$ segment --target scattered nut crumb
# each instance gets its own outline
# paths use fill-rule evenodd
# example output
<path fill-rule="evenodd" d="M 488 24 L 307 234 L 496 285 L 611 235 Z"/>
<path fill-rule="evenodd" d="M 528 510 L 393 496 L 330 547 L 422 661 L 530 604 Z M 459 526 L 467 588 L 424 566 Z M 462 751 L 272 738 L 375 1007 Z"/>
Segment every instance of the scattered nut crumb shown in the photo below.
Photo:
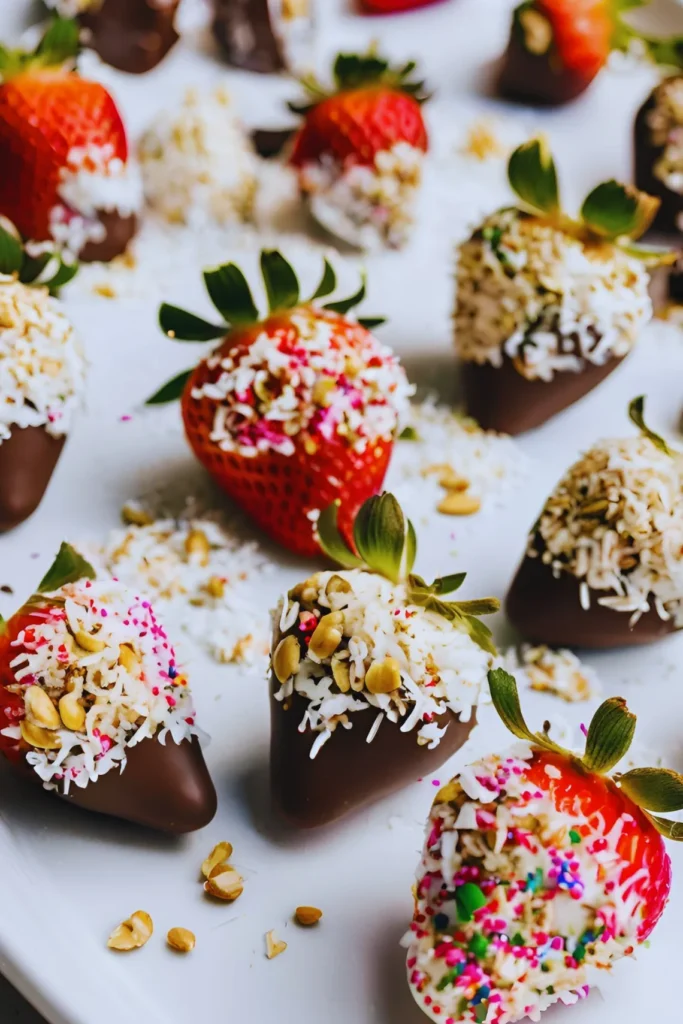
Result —
<path fill-rule="evenodd" d="M 204 861 L 201 868 L 204 878 L 208 879 L 215 868 L 222 864 L 227 863 L 232 855 L 233 849 L 232 845 L 228 842 L 223 841 L 216 845 L 210 854 Z"/>
<path fill-rule="evenodd" d="M 193 932 L 187 929 L 181 927 L 171 928 L 167 935 L 167 942 L 170 947 L 181 953 L 188 953 L 194 950 L 196 943 L 196 938 Z"/>
<path fill-rule="evenodd" d="M 101 297 L 109 299 L 115 299 L 117 295 L 116 291 L 110 283 L 104 282 L 93 284 L 93 292 Z"/>
<path fill-rule="evenodd" d="M 272 930 L 266 933 L 266 954 L 268 959 L 273 959 L 283 953 L 287 948 L 287 943 L 276 938 L 274 930 Z"/>
<path fill-rule="evenodd" d="M 452 515 L 465 516 L 474 514 L 480 510 L 481 506 L 480 500 L 474 496 L 460 491 L 449 491 L 439 504 L 437 508 L 440 513 L 448 515 Z"/>
<path fill-rule="evenodd" d="M 153 922 L 149 914 L 144 911 L 136 911 L 130 918 L 120 924 L 111 934 L 107 944 L 110 949 L 117 951 L 130 951 L 143 947 L 153 935 Z"/>
<path fill-rule="evenodd" d="M 494 132 L 492 121 L 486 119 L 482 119 L 473 123 L 470 127 L 462 151 L 465 155 L 470 156 L 478 160 L 483 161 L 493 158 L 499 158 L 505 155 L 506 149 Z"/>
<path fill-rule="evenodd" d="M 0 592 L 10 595 L 12 595 L 14 592 L 12 587 L 8 585 L 4 585 L 0 586 Z"/>
<path fill-rule="evenodd" d="M 316 907 L 308 906 L 298 906 L 295 911 L 295 918 L 297 923 L 305 927 L 310 927 L 316 925 L 321 919 L 323 915 L 322 911 Z"/>
<path fill-rule="evenodd" d="M 205 892 L 215 898 L 232 902 L 242 894 L 244 880 L 240 874 L 228 864 L 219 864 L 212 872 L 204 885 Z"/>
<path fill-rule="evenodd" d="M 128 525 L 144 526 L 151 525 L 154 521 L 149 512 L 142 508 L 129 503 L 125 503 L 121 510 L 121 517 L 123 522 Z"/>

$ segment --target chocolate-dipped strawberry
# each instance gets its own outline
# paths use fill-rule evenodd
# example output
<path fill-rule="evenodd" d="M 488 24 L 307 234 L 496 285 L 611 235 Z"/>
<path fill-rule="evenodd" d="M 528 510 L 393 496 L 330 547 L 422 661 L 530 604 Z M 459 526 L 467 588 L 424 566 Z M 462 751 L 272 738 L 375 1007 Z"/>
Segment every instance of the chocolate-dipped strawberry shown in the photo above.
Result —
<path fill-rule="evenodd" d="M 45 0 L 46 6 L 64 18 L 77 17 L 84 31 L 84 42 L 98 53 L 105 62 L 125 72 L 141 75 L 157 66 L 180 38 L 175 23 L 180 0 Z"/>
<path fill-rule="evenodd" d="M 578 220 L 562 213 L 555 164 L 542 139 L 534 139 L 513 152 L 508 167 L 509 180 L 520 204 L 492 213 L 459 249 L 455 316 L 456 348 L 461 359 L 466 411 L 485 428 L 515 434 L 538 426 L 597 386 L 629 353 L 652 313 L 646 265 L 662 255 L 638 249 L 628 241 L 647 230 L 659 201 L 613 180 L 598 186 L 586 197 Z"/>
<path fill-rule="evenodd" d="M 493 701 L 506 726 L 521 741 L 505 753 L 488 755 L 466 768 L 437 793 L 427 825 L 426 840 L 417 878 L 414 920 L 406 937 L 408 978 L 411 992 L 424 1014 L 440 1024 L 509 1024 L 526 1019 L 537 1021 L 552 1004 L 572 1005 L 587 995 L 594 974 L 637 952 L 656 926 L 669 900 L 672 868 L 663 838 L 683 840 L 683 825 L 658 815 L 683 809 L 683 777 L 664 768 L 637 768 L 622 774 L 610 774 L 629 749 L 637 722 L 622 698 L 610 698 L 598 710 L 589 726 L 584 754 L 563 749 L 545 733 L 531 733 L 522 715 L 514 678 L 500 669 L 488 674 Z"/>
<path fill-rule="evenodd" d="M 463 572 L 435 580 L 431 585 L 411 572 L 416 550 L 415 532 L 391 494 L 370 498 L 360 510 L 353 529 L 354 552 L 346 545 L 337 527 L 337 506 L 328 507 L 318 520 L 319 539 L 325 552 L 344 569 L 319 572 L 291 590 L 276 612 L 271 665 L 271 784 L 274 807 L 290 822 L 301 827 L 319 826 L 407 785 L 441 766 L 466 740 L 475 722 L 475 710 L 493 651 L 490 630 L 476 617 L 494 612 L 499 604 L 493 599 L 456 602 L 446 599 L 465 581 Z"/>
<path fill-rule="evenodd" d="M 601 441 L 582 456 L 568 471 L 547 501 L 529 537 L 527 551 L 508 594 L 506 608 L 510 620 L 525 638 L 554 646 L 607 648 L 648 643 L 683 627 L 683 458 L 643 424 L 643 398 L 631 402 L 630 413 L 640 432 L 631 437 Z"/>
<path fill-rule="evenodd" d="M 332 502 L 341 500 L 340 521 L 344 534 L 350 536 L 353 519 L 364 500 L 380 490 L 412 389 L 396 357 L 369 332 L 382 320 L 352 319 L 348 314 L 365 296 L 365 285 L 350 299 L 319 303 L 337 287 L 334 271 L 326 260 L 321 281 L 313 296 L 302 300 L 296 273 L 278 252 L 263 251 L 261 265 L 270 312 L 261 320 L 245 277 L 233 263 L 205 272 L 204 278 L 212 302 L 228 323 L 216 326 L 169 305 L 161 306 L 161 328 L 174 340 L 203 341 L 223 337 L 223 341 L 192 370 L 178 376 L 148 401 L 153 405 L 182 398 L 182 413 L 187 437 L 198 458 L 218 484 L 271 538 L 299 555 L 319 554 L 314 519 Z"/>
<path fill-rule="evenodd" d="M 0 215 L 9 217 L 26 239 L 52 240 L 84 261 L 108 261 L 125 251 L 135 232 L 143 194 L 138 169 L 129 155 L 125 129 L 114 100 L 100 83 L 84 80 L 72 69 L 78 49 L 78 27 L 75 22 L 56 18 L 33 53 L 0 49 Z"/>
<path fill-rule="evenodd" d="M 202 755 L 188 680 L 178 666 L 173 647 L 150 602 L 114 579 L 96 580 L 93 568 L 66 543 L 35 593 L 9 621 L 0 623 L 0 750 L 19 772 L 74 805 L 178 835 L 199 829 L 210 823 L 216 811 L 216 795 Z"/>
<path fill-rule="evenodd" d="M 256 189 L 256 160 L 247 133 L 236 116 L 230 95 L 221 87 L 203 94 L 193 89 L 188 91 L 180 108 L 161 113 L 141 139 L 139 153 L 146 199 L 168 222 L 189 224 L 200 229 L 214 223 L 222 224 L 251 219 Z"/>
<path fill-rule="evenodd" d="M 314 0 L 213 0 L 214 9 L 213 32 L 228 62 L 234 66 L 261 73 L 270 73 L 285 70 L 303 72 L 310 66 L 313 50 L 315 25 Z"/>
<path fill-rule="evenodd" d="M 400 248 L 408 239 L 413 226 L 428 138 L 420 105 L 427 99 L 423 81 L 414 80 L 415 62 L 395 68 L 372 51 L 364 55 L 340 54 L 334 63 L 332 92 L 310 77 L 302 81 L 309 94 L 304 105 L 289 104 L 292 110 L 305 116 L 289 160 L 298 173 L 299 187 L 315 220 L 330 233 L 352 245 L 367 249 Z"/>
<path fill-rule="evenodd" d="M 76 274 L 76 265 L 65 263 L 46 245 L 31 245 L 24 247 L 13 224 L 0 217 L 0 533 L 14 527 L 29 517 L 39 505 L 51 478 L 85 390 L 85 360 L 72 326 L 54 294 Z"/>
<path fill-rule="evenodd" d="M 654 229 L 667 234 L 679 235 L 683 229 L 683 126 L 683 75 L 678 74 L 667 78 L 656 87 L 638 113 L 635 124 L 635 181 L 637 186 L 658 197 L 661 203 L 653 223 Z"/>
<path fill-rule="evenodd" d="M 650 39 L 642 35 L 622 17 L 623 12 L 635 6 L 649 4 L 648 0 L 586 0 L 525 0 L 513 12 L 510 38 L 502 63 L 498 84 L 500 94 L 513 100 L 551 106 L 564 104 L 576 98 L 586 90 L 606 64 L 612 51 L 637 52 L 652 61 L 667 66 L 680 66 L 682 54 L 680 40 L 673 38 Z"/>

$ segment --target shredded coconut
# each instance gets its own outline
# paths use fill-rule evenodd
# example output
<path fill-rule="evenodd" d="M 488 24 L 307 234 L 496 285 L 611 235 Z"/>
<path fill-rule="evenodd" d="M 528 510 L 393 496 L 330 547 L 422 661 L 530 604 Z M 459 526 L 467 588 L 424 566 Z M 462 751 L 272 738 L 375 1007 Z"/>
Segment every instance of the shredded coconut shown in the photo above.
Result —
<path fill-rule="evenodd" d="M 241 542 L 228 530 L 220 514 L 154 520 L 133 502 L 124 507 L 124 516 L 138 521 L 125 528 L 115 530 L 93 554 L 93 562 L 97 568 L 148 594 L 163 612 L 165 620 L 175 629 L 183 631 L 220 663 L 265 664 L 268 647 L 268 636 L 255 587 L 262 578 L 265 566 L 255 542 Z"/>
<path fill-rule="evenodd" d="M 338 726 L 367 729 L 369 743 L 381 725 L 381 715 L 404 732 L 415 730 L 417 743 L 435 748 L 447 730 L 437 719 L 449 711 L 468 722 L 478 701 L 492 659 L 474 641 L 445 618 L 409 603 L 404 584 L 395 585 L 381 576 L 361 570 L 318 573 L 289 593 L 275 612 L 276 627 L 273 659 L 277 665 L 277 646 L 285 635 L 297 636 L 305 652 L 297 670 L 281 684 L 275 695 L 282 702 L 296 692 L 308 701 L 300 731 L 310 730 L 320 733 L 311 751 L 312 759 Z M 331 654 L 318 656 L 316 640 L 311 640 L 322 616 L 338 612 L 335 622 L 341 638 Z M 386 658 L 395 659 L 396 688 L 389 692 L 371 692 L 367 684 L 367 674 L 373 664 L 384 663 Z M 355 712 L 370 711 L 362 720 L 355 718 Z"/>
<path fill-rule="evenodd" d="M 552 380 L 555 372 L 580 372 L 588 364 L 603 365 L 612 358 L 623 358 L 633 347 L 643 326 L 651 319 L 652 307 L 648 292 L 648 273 L 642 262 L 609 243 L 587 243 L 542 220 L 527 215 L 516 209 L 504 209 L 491 216 L 459 249 L 455 321 L 457 350 L 463 360 L 500 367 L 505 356 L 511 358 L 518 372 L 529 379 Z"/>
<path fill-rule="evenodd" d="M 353 245 L 372 250 L 384 247 L 399 248 L 406 243 L 414 223 L 416 202 L 421 183 L 424 152 L 402 141 L 390 149 L 378 152 L 373 166 L 355 163 L 345 168 L 328 155 L 319 162 L 306 164 L 298 170 L 300 187 L 309 200 L 312 214 L 321 225 L 333 234 Z"/>
<path fill-rule="evenodd" d="M 532 690 L 551 693 L 571 703 L 591 700 L 600 694 L 602 687 L 594 670 L 582 663 L 576 655 L 567 649 L 553 650 L 544 645 L 538 646 L 524 645 L 518 655 L 516 648 L 510 648 L 501 660 L 502 666 L 515 675 L 520 687 L 526 685 Z"/>
<path fill-rule="evenodd" d="M 69 432 L 74 414 L 80 405 L 85 388 L 85 361 L 74 331 L 59 302 L 50 297 L 46 288 L 29 287 L 10 277 L 0 275 L 0 444 L 9 438 L 13 425 L 20 428 L 43 426 L 53 437 L 60 437 Z"/>
<path fill-rule="evenodd" d="M 349 445 L 361 453 L 373 441 L 392 438 L 406 410 L 412 389 L 396 357 L 362 326 L 325 311 L 303 307 L 288 317 L 287 323 L 272 330 L 263 330 L 250 346 L 238 346 L 221 355 L 220 350 L 207 361 L 213 378 L 191 392 L 193 400 L 209 399 L 217 404 L 211 438 L 223 451 L 236 451 L 245 456 L 254 456 L 269 449 L 290 457 L 295 451 L 294 437 L 304 432 L 308 443 L 322 445 L 337 435 L 346 439 Z"/>
<path fill-rule="evenodd" d="M 147 738 L 178 743 L 198 732 L 187 678 L 180 671 L 172 645 L 150 602 L 116 580 L 93 582 L 88 580 L 66 585 L 30 610 L 30 622 L 12 643 L 17 655 L 10 664 L 15 677 L 6 689 L 22 697 L 30 687 L 39 686 L 55 705 L 68 694 L 76 694 L 81 708 L 85 710 L 85 724 L 78 732 L 61 727 L 57 729 L 57 749 L 34 749 L 25 756 L 47 788 L 67 792 L 73 783 L 81 789 L 111 770 L 125 768 L 127 749 Z M 2 730 L 2 735 L 19 743 L 22 729 L 19 723 Z M 27 705 L 27 721 L 31 722 L 30 710 Z"/>
<path fill-rule="evenodd" d="M 142 181 L 138 165 L 132 158 L 125 162 L 115 155 L 112 144 L 71 149 L 62 170 L 57 192 L 61 201 L 50 212 L 50 231 L 54 240 L 76 255 L 90 242 L 100 243 L 106 238 L 106 229 L 100 218 L 101 212 L 115 212 L 126 218 L 138 213 L 142 206 Z"/>
<path fill-rule="evenodd" d="M 662 152 L 654 167 L 654 174 L 673 192 L 683 195 L 683 76 L 672 76 L 660 84 L 654 92 L 654 106 L 647 116 L 647 122 L 651 132 L 652 146 L 661 147 Z"/>
<path fill-rule="evenodd" d="M 256 188 L 256 160 L 245 131 L 235 115 L 229 93 L 223 88 L 217 88 L 213 92 L 201 94 L 195 89 L 188 90 L 180 111 L 166 111 L 156 118 L 154 124 L 142 138 L 139 153 L 147 199 L 169 222 L 188 224 L 199 230 L 208 223 L 228 224 L 233 221 L 251 219 Z"/>
<path fill-rule="evenodd" d="M 672 618 L 677 627 L 683 626 L 683 457 L 664 453 L 644 435 L 600 442 L 570 468 L 546 503 L 529 543 L 528 554 L 539 556 L 556 573 L 569 572 L 586 585 L 585 601 L 590 602 L 590 592 L 608 592 L 597 599 L 600 605 L 631 614 L 634 622 L 653 606 L 663 619 Z"/>
<path fill-rule="evenodd" d="M 526 1019 L 539 1022 L 542 1012 L 557 1001 L 569 1005 L 586 996 L 593 972 L 632 952 L 652 925 L 643 921 L 641 889 L 646 875 L 631 869 L 619 846 L 622 830 L 630 826 L 625 814 L 607 834 L 600 811 L 587 820 L 578 808 L 558 810 L 549 792 L 561 772 L 551 762 L 541 789 L 528 777 L 531 749 L 521 744 L 508 756 L 489 756 L 468 767 L 438 793 L 429 818 L 423 855 L 418 871 L 414 920 L 405 940 L 410 989 L 421 1008 L 434 1021 L 511 1023 Z M 457 910 L 466 886 L 479 892 L 481 900 L 469 916 Z"/>

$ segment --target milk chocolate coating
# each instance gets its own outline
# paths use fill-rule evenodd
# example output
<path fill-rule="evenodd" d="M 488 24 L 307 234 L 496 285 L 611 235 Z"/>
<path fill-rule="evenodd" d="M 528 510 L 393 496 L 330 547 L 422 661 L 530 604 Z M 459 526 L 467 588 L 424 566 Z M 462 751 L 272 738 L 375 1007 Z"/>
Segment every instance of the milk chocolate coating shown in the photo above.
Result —
<path fill-rule="evenodd" d="M 160 4 L 154 0 L 103 0 L 101 6 L 80 16 L 81 25 L 90 32 L 88 44 L 97 51 L 105 62 L 118 69 L 133 74 L 142 74 L 152 69 L 160 63 L 177 41 L 179 37 L 174 25 L 176 13 L 180 0 Z"/>
<path fill-rule="evenodd" d="M 591 83 L 585 76 L 571 69 L 564 68 L 551 48 L 546 54 L 533 54 L 526 48 L 523 31 L 514 18 L 508 46 L 502 60 L 498 81 L 498 91 L 500 95 L 513 101 L 545 106 L 559 106 L 572 101 L 584 92 Z"/>
<path fill-rule="evenodd" d="M 54 438 L 42 427 L 21 427 L 11 427 L 11 437 L 0 443 L 0 532 L 10 530 L 24 521 L 36 510 L 44 495 L 65 443 L 65 437 Z"/>
<path fill-rule="evenodd" d="M 252 131 L 251 136 L 252 143 L 257 154 L 265 159 L 270 159 L 280 155 L 297 131 L 296 127 L 287 129 L 256 129 Z"/>
<path fill-rule="evenodd" d="M 248 70 L 261 73 L 271 73 L 283 70 L 286 66 L 285 55 L 272 18 L 270 0 L 214 0 L 213 32 L 230 64 Z"/>
<path fill-rule="evenodd" d="M 80 262 L 109 262 L 125 252 L 130 242 L 136 233 L 138 224 L 136 214 L 125 217 L 115 211 L 100 211 L 99 218 L 105 228 L 106 234 L 102 242 L 90 242 L 80 251 L 79 258 Z"/>
<path fill-rule="evenodd" d="M 638 188 L 660 199 L 661 203 L 651 227 L 651 231 L 660 232 L 669 236 L 682 234 L 676 220 L 683 211 L 683 195 L 673 191 L 654 173 L 654 167 L 663 154 L 664 147 L 653 145 L 652 132 L 648 124 L 648 116 L 655 106 L 657 90 L 654 90 L 646 102 L 640 109 L 635 120 L 634 135 L 634 163 L 635 183 Z"/>
<path fill-rule="evenodd" d="M 582 647 L 596 649 L 608 649 L 645 644 L 663 638 L 676 630 L 672 622 L 662 620 L 653 607 L 631 628 L 629 624 L 632 613 L 613 610 L 597 603 L 600 597 L 612 596 L 613 592 L 590 590 L 590 607 L 586 612 L 580 604 L 580 582 L 572 573 L 562 571 L 556 579 L 550 567 L 544 564 L 539 557 L 526 556 L 520 565 L 506 599 L 506 612 L 511 622 L 525 640 L 535 644 L 545 644 L 552 647 Z"/>
<path fill-rule="evenodd" d="M 576 402 L 602 382 L 622 361 L 624 357 L 611 357 L 602 366 L 587 362 L 583 370 L 555 372 L 553 378 L 547 382 L 539 379 L 529 380 L 517 371 L 511 358 L 505 354 L 499 369 L 489 363 L 479 364 L 468 361 L 461 364 L 466 411 L 485 429 L 516 435 L 539 426 Z"/>
<path fill-rule="evenodd" d="M 437 770 L 465 743 L 476 722 L 474 714 L 469 722 L 462 722 L 449 710 L 437 720 L 440 727 L 447 725 L 447 732 L 433 751 L 417 743 L 417 729 L 402 734 L 399 725 L 384 720 L 371 743 L 365 742 L 375 717 L 375 709 L 351 714 L 352 728 L 346 731 L 340 725 L 312 760 L 309 754 L 318 734 L 309 728 L 303 733 L 298 732 L 308 701 L 296 692 L 290 700 L 288 710 L 273 697 L 280 684 L 273 678 L 271 688 L 271 750 L 270 759 L 271 791 L 274 808 L 289 823 L 300 828 L 311 828 L 331 823 L 352 811 L 386 796 Z"/>

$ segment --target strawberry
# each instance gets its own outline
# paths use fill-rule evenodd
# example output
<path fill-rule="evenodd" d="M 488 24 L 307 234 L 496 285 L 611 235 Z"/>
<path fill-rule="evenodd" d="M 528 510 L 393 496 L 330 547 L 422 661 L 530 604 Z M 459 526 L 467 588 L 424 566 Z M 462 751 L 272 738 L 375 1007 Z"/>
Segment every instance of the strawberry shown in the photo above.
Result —
<path fill-rule="evenodd" d="M 187 678 L 180 672 L 168 636 L 150 604 L 117 580 L 95 580 L 95 570 L 72 548 L 65 543 L 35 593 L 8 622 L 0 621 L 0 751 L 19 773 L 79 806 L 175 833 L 189 832 L 208 824 L 215 812 L 216 798 L 196 737 L 195 715 Z"/>
<path fill-rule="evenodd" d="M 0 200 L 0 212 L 13 220 L 24 237 L 36 240 L 54 239 L 83 259 L 110 259 L 124 250 L 135 230 L 141 191 L 135 170 L 128 166 L 128 146 L 123 122 L 112 97 L 100 83 L 86 81 L 70 68 L 78 47 L 78 27 L 72 22 L 56 18 L 34 53 L 0 50 Z"/>
<path fill-rule="evenodd" d="M 181 398 L 183 420 L 190 447 L 218 484 L 273 539 L 297 554 L 312 555 L 320 551 L 313 524 L 319 512 L 333 502 L 340 503 L 341 530 L 350 537 L 351 523 L 363 501 L 381 489 L 402 412 L 411 390 L 396 358 L 369 333 L 381 320 L 351 320 L 347 315 L 365 296 L 365 285 L 350 299 L 318 305 L 318 300 L 331 294 L 337 284 L 333 269 L 326 261 L 322 282 L 311 299 L 302 300 L 295 272 L 278 252 L 262 252 L 261 267 L 270 307 L 268 316 L 261 321 L 246 280 L 234 263 L 204 273 L 204 279 L 212 302 L 229 323 L 217 327 L 172 306 L 162 305 L 159 318 L 163 330 L 177 340 L 206 341 L 224 336 L 222 342 L 193 370 L 178 376 L 148 401 L 153 405 Z"/>
<path fill-rule="evenodd" d="M 360 0 L 360 5 L 362 9 L 368 13 L 375 14 L 388 14 L 404 12 L 428 6 L 439 0 Z"/>
<path fill-rule="evenodd" d="M 428 136 L 420 105 L 426 98 L 423 82 L 410 79 L 416 63 L 411 62 L 400 68 L 392 68 L 387 61 L 370 53 L 365 56 L 340 54 L 334 65 L 334 92 L 328 94 L 312 77 L 303 81 L 313 101 L 305 106 L 289 105 L 293 111 L 304 115 L 304 122 L 295 139 L 290 161 L 298 173 L 301 191 L 310 204 L 312 214 L 326 229 L 355 245 L 370 247 L 379 243 L 397 248 L 405 242 L 412 224 L 413 209 L 420 184 L 423 158 L 428 149 Z"/>
<path fill-rule="evenodd" d="M 636 721 L 621 698 L 609 698 L 597 711 L 587 731 L 583 756 L 562 748 L 545 732 L 532 734 L 523 717 L 514 678 L 500 668 L 488 673 L 493 703 L 506 726 L 523 744 L 506 755 L 490 755 L 471 765 L 439 791 L 432 809 L 416 892 L 416 909 L 409 936 L 408 977 L 414 996 L 427 1015 L 438 1021 L 510 1024 L 528 1017 L 534 1020 L 554 1002 L 572 1003 L 588 994 L 587 970 L 608 968 L 620 957 L 632 955 L 653 931 L 669 899 L 672 867 L 662 837 L 683 840 L 683 826 L 653 813 L 683 809 L 683 777 L 666 769 L 641 768 L 609 776 L 632 743 Z"/>

